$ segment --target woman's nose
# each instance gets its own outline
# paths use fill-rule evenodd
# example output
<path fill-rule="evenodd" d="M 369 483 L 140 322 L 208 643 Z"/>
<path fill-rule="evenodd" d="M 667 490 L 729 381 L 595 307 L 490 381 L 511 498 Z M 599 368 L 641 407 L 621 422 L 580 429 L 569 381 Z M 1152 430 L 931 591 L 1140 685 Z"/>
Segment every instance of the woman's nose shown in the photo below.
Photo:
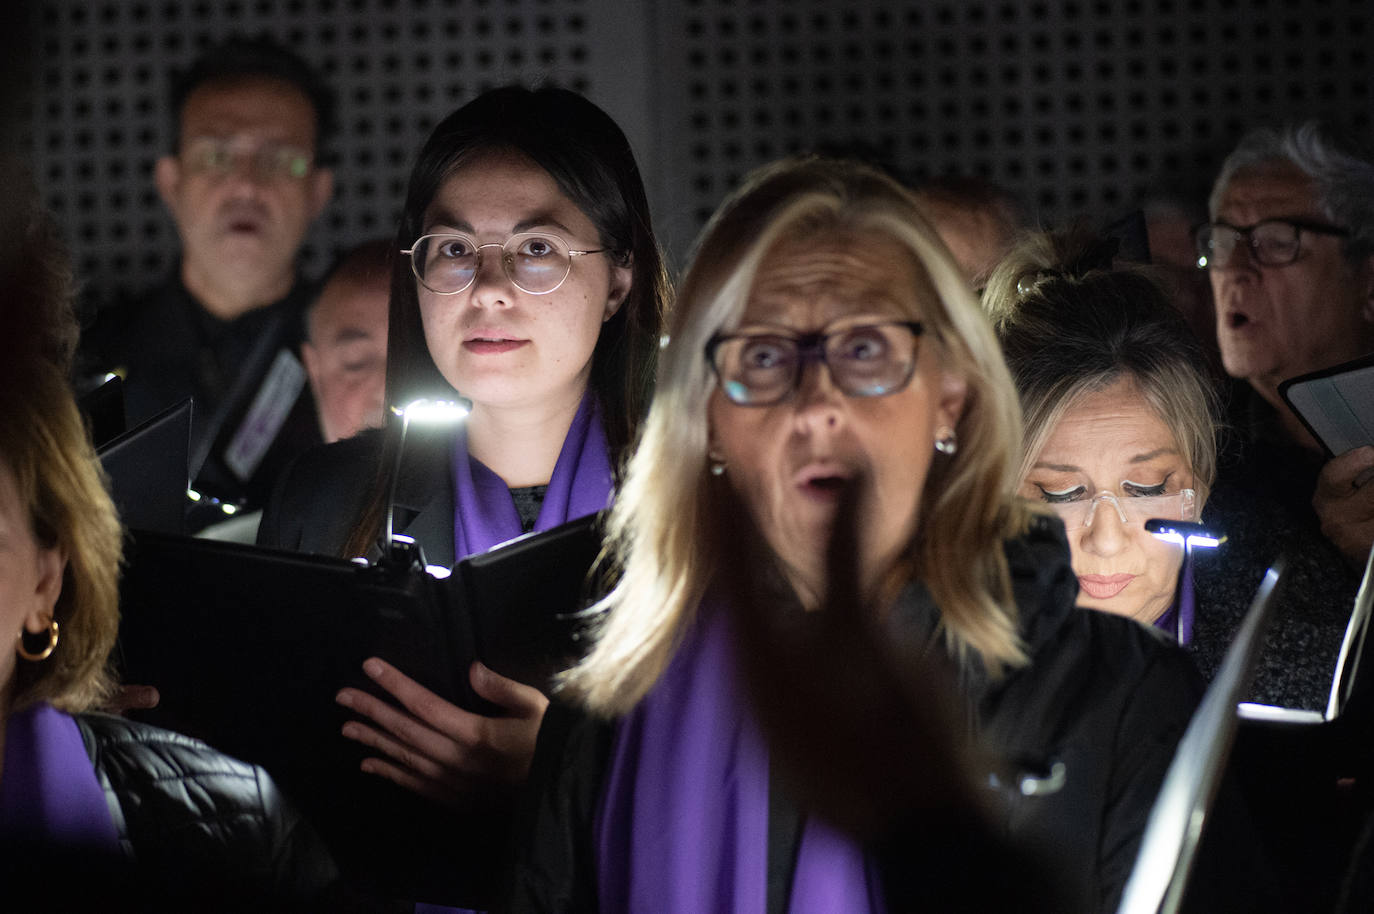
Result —
<path fill-rule="evenodd" d="M 1121 551 L 1127 545 L 1132 533 L 1131 522 L 1122 515 L 1121 509 L 1112 496 L 1104 497 L 1100 496 L 1094 499 L 1088 510 L 1088 514 L 1081 532 L 1081 540 L 1083 547 L 1094 554 L 1103 555 L 1112 555 Z"/>
<path fill-rule="evenodd" d="M 807 361 L 800 368 L 801 373 L 795 397 L 796 418 L 799 424 L 810 427 L 835 428 L 842 422 L 844 407 L 844 395 L 835 385 L 828 366 L 819 361 Z"/>
<path fill-rule="evenodd" d="M 478 250 L 478 263 L 471 290 L 473 302 L 483 307 L 508 307 L 513 301 L 513 284 L 505 272 L 503 260 L 504 252 L 500 245 L 490 244 L 481 246 Z"/>

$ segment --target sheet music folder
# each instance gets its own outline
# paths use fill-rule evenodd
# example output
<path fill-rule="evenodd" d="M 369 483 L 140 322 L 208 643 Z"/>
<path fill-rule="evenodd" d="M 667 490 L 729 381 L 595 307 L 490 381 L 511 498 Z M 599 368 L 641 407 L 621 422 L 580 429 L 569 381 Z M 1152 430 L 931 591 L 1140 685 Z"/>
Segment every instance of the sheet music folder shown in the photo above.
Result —
<path fill-rule="evenodd" d="M 1203 828 L 1224 773 L 1238 725 L 1236 707 L 1253 680 L 1255 664 L 1276 605 L 1275 593 L 1283 567 L 1282 559 L 1267 571 L 1243 622 L 1178 745 L 1150 813 L 1134 867 L 1122 895 L 1116 914 L 1174 914 L 1182 903 Z"/>
<path fill-rule="evenodd" d="M 1278 386 L 1279 394 L 1307 429 L 1322 446 L 1328 457 L 1338 456 L 1358 447 L 1374 444 L 1374 356 L 1366 356 L 1355 360 L 1283 381 Z"/>
<path fill-rule="evenodd" d="M 174 534 L 183 533 L 189 477 L 188 468 L 193 406 L 189 398 L 168 408 L 134 428 L 107 441 L 98 447 L 98 456 L 110 479 L 112 496 L 125 526 Z"/>
<path fill-rule="evenodd" d="M 146 532 L 133 533 L 121 593 L 123 615 L 116 658 L 123 682 L 157 686 L 162 697 L 158 707 L 134 716 L 205 740 L 224 752 L 264 766 L 311 817 L 342 864 L 388 893 L 454 904 L 467 900 L 452 894 L 489 866 L 503 843 L 477 822 L 481 816 L 450 812 L 358 770 L 367 750 L 339 734 L 350 714 L 333 700 L 346 684 L 381 695 L 360 670 L 364 658 L 378 655 L 445 699 L 471 710 L 485 709 L 469 685 L 468 668 L 478 657 L 507 675 L 541 686 L 576 658 L 588 569 L 600 546 L 595 516 L 524 538 L 463 562 L 444 580 L 415 568 L 367 567 L 336 559 Z"/>

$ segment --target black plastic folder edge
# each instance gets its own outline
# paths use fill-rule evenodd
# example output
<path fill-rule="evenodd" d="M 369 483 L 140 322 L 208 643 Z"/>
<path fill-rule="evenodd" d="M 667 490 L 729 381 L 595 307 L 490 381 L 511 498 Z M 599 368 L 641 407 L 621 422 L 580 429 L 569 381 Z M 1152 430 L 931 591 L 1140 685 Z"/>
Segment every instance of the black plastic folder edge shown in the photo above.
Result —
<path fill-rule="evenodd" d="M 362 566 L 340 559 L 143 531 L 133 532 L 125 584 L 136 588 L 137 605 L 125 605 L 119 656 L 133 652 L 152 661 L 123 671 L 127 681 L 157 685 L 159 658 L 179 657 L 189 650 L 225 654 L 261 654 L 261 645 L 306 643 L 323 653 L 362 645 L 406 672 L 427 669 L 448 675 L 432 676 L 425 686 L 460 706 L 481 708 L 468 683 L 467 668 L 477 658 L 503 674 L 546 690 L 553 675 L 573 662 L 581 649 L 582 609 L 589 601 L 588 572 L 600 549 L 600 517 L 594 514 L 542 533 L 531 534 L 459 563 L 445 581 L 420 570 Z M 235 681 L 222 683 L 225 691 L 240 699 L 246 691 L 272 695 L 271 681 L 294 677 L 293 656 L 263 657 L 254 669 L 235 670 Z M 429 638 L 415 638 L 426 657 L 387 656 L 387 644 L 368 645 L 380 619 L 385 624 L 409 623 L 428 631 Z M 176 579 L 191 562 L 205 573 L 164 591 L 158 581 Z M 247 579 L 267 583 L 244 600 L 236 589 Z M 320 601 L 343 596 L 345 605 L 321 606 Z M 128 637 L 143 638 L 144 644 L 128 644 Z M 322 619 L 327 620 L 333 632 L 321 631 Z"/>

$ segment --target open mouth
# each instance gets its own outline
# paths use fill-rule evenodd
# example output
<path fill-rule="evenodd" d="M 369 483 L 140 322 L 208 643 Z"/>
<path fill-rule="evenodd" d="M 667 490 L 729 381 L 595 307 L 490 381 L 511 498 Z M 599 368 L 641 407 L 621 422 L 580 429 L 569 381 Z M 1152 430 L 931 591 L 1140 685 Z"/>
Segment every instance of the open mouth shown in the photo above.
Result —
<path fill-rule="evenodd" d="M 261 207 L 249 202 L 238 201 L 227 206 L 219 212 L 221 224 L 227 233 L 234 235 L 260 234 L 266 226 L 267 213 Z"/>
<path fill-rule="evenodd" d="M 824 464 L 814 464 L 796 475 L 795 484 L 807 496 L 816 501 L 829 504 L 835 503 L 854 482 L 853 476 L 843 467 L 831 462 Z"/>

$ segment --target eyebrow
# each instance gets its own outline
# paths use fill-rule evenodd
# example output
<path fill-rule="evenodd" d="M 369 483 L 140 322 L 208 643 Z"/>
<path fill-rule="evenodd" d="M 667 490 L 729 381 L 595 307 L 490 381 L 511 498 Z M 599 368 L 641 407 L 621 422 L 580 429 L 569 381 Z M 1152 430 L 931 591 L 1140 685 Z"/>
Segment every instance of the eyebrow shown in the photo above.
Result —
<path fill-rule="evenodd" d="M 1319 214 L 1300 215 L 1296 214 L 1269 215 L 1250 224 L 1253 226 L 1268 222 L 1311 223 L 1321 223 L 1324 217 Z M 1223 218 L 1219 213 L 1212 223 L 1220 223 L 1235 228 L 1242 227 L 1236 223 Z"/>
<path fill-rule="evenodd" d="M 1055 464 L 1038 461 L 1033 465 L 1033 469 L 1046 469 L 1058 472 L 1072 473 L 1075 472 L 1081 472 L 1081 467 L 1071 465 Z"/>
<path fill-rule="evenodd" d="M 1163 447 L 1152 451 L 1141 454 L 1131 458 L 1130 463 L 1135 464 L 1147 462 L 1161 456 L 1168 455 L 1178 455 L 1177 449 L 1172 447 Z"/>
<path fill-rule="evenodd" d="M 852 326 L 861 326 L 882 323 L 904 323 L 911 322 L 922 323 L 922 318 L 910 316 L 907 312 L 895 309 L 890 312 L 881 309 L 879 301 L 879 306 L 859 312 L 839 315 L 832 318 L 821 326 L 828 332 L 837 325 L 842 325 L 840 329 L 847 329 Z M 800 334 L 804 332 L 781 320 L 788 315 L 782 314 L 770 313 L 755 319 L 742 319 L 738 325 L 738 329 L 755 328 L 762 330 L 776 329 L 783 332 Z M 746 313 L 750 306 L 765 311 L 769 310 L 768 299 L 751 297 L 746 306 Z M 782 304 L 785 311 L 786 302 Z"/>
<path fill-rule="evenodd" d="M 348 343 L 360 340 L 372 339 L 372 334 L 358 327 L 345 327 L 333 336 L 333 343 L 337 345 Z"/>
<path fill-rule="evenodd" d="M 1161 456 L 1178 454 L 1177 449 L 1170 447 L 1163 447 L 1134 456 L 1128 462 L 1132 464 L 1146 463 Z M 1038 461 L 1033 465 L 1033 469 L 1047 469 L 1052 471 L 1069 473 L 1082 472 L 1082 468 L 1075 465 L 1056 464 Z"/>
<path fill-rule="evenodd" d="M 566 235 L 574 235 L 573 231 L 555 218 L 552 213 L 540 212 L 524 218 L 512 227 L 511 234 L 520 234 L 535 228 L 552 228 Z M 465 234 L 477 234 L 470 223 L 445 210 L 436 212 L 434 219 L 429 221 L 430 227 L 425 231 L 431 231 L 434 226 L 442 226 Z"/>

